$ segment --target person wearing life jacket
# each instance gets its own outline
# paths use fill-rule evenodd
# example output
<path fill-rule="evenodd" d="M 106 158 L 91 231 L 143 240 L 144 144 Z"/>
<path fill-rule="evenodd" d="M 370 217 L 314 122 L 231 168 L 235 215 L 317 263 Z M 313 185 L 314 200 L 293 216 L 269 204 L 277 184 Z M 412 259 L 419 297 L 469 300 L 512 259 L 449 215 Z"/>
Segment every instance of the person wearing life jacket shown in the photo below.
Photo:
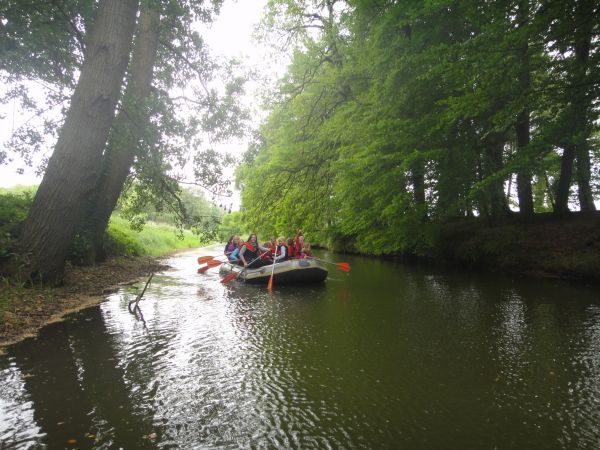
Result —
<path fill-rule="evenodd" d="M 282 262 L 287 259 L 287 247 L 286 242 L 284 237 L 279 237 L 277 240 L 277 245 L 276 245 L 274 254 L 275 256 L 275 262 Z"/>
<path fill-rule="evenodd" d="M 278 241 L 273 235 L 270 240 L 270 250 L 272 255 L 275 254 Z"/>
<path fill-rule="evenodd" d="M 228 255 L 235 249 L 237 245 L 234 241 L 236 237 L 235 235 L 231 235 L 226 244 L 224 250 L 224 255 Z"/>
<path fill-rule="evenodd" d="M 302 254 L 299 256 L 298 257 L 303 259 L 312 257 L 312 254 L 310 242 L 306 241 L 304 243 L 303 241 Z"/>
<path fill-rule="evenodd" d="M 271 264 L 273 262 L 271 255 L 275 254 L 274 253 L 272 246 L 270 241 L 267 241 L 263 243 L 263 247 L 269 249 L 269 251 L 270 252 L 261 254 L 260 258 L 263 260 L 270 260 Z"/>
<path fill-rule="evenodd" d="M 227 255 L 230 262 L 234 263 L 238 263 L 240 262 L 239 257 L 239 252 L 243 243 L 239 236 L 235 236 L 233 239 L 233 243 L 235 247 L 231 252 Z"/>
<path fill-rule="evenodd" d="M 290 237 L 287 241 L 287 257 L 288 259 L 295 258 L 296 256 L 296 251 L 294 243 L 294 240 L 291 238 Z"/>
<path fill-rule="evenodd" d="M 247 240 L 242 246 L 239 252 L 239 257 L 244 267 L 256 268 L 271 264 L 273 260 L 261 260 L 261 254 L 264 253 L 269 252 L 269 248 L 260 245 L 259 246 L 256 233 L 252 233 Z"/>
<path fill-rule="evenodd" d="M 304 240 L 303 236 L 302 231 L 301 229 L 298 229 L 295 238 L 295 242 L 294 242 L 296 253 L 296 257 L 301 257 L 301 256 L 303 252 Z"/>

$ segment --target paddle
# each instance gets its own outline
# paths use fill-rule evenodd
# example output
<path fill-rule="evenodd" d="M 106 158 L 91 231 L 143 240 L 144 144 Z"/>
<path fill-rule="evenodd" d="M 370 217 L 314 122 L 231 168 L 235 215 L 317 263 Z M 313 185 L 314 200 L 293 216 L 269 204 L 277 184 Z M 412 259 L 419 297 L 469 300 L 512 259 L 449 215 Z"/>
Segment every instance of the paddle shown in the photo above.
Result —
<path fill-rule="evenodd" d="M 221 283 L 226 283 L 232 280 L 238 276 L 239 274 L 235 272 L 233 272 L 225 276 L 221 281 Z"/>
<path fill-rule="evenodd" d="M 274 269 L 277 257 L 277 251 L 275 251 L 275 253 L 273 256 L 272 273 L 271 273 L 267 287 L 268 291 L 270 292 L 272 291 L 273 283 Z"/>
<path fill-rule="evenodd" d="M 202 267 L 197 270 L 198 273 L 202 273 L 208 270 L 208 269 L 220 266 L 221 264 L 225 262 L 226 261 L 211 260 L 209 261 L 208 261 L 206 266 Z"/>
<path fill-rule="evenodd" d="M 345 272 L 350 272 L 351 268 L 349 263 L 345 262 L 339 262 L 337 263 L 317 258 L 313 257 L 309 257 L 309 258 L 326 263 L 332 264 L 336 265 L 339 269 Z"/>
<path fill-rule="evenodd" d="M 238 273 L 234 272 L 231 273 L 224 277 L 221 281 L 221 283 L 227 283 L 232 280 L 242 275 L 253 262 L 259 259 L 268 252 L 263 252 L 244 267 L 244 269 Z"/>
<path fill-rule="evenodd" d="M 203 264 L 215 258 L 214 256 L 201 256 L 197 258 L 198 264 Z"/>

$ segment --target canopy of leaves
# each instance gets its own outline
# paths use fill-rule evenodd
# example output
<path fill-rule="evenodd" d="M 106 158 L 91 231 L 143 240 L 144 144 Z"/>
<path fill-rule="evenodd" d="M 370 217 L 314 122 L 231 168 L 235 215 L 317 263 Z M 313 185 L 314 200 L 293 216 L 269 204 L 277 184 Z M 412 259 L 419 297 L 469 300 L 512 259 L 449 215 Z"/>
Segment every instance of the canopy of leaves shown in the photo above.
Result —
<path fill-rule="evenodd" d="M 593 139 L 598 123 L 600 7 L 586 0 L 547 3 L 530 0 L 489 2 L 444 0 L 433 2 L 271 0 L 262 34 L 280 36 L 279 40 L 294 49 L 292 62 L 280 83 L 268 117 L 237 173 L 242 199 L 244 221 L 251 229 L 268 234 L 291 234 L 297 227 L 305 230 L 309 240 L 369 253 L 423 252 L 428 243 L 429 226 L 458 217 L 478 215 L 493 221 L 520 209 L 515 197 L 516 178 L 522 176 L 520 190 L 529 182 L 536 212 L 552 211 L 561 168 L 563 148 L 574 143 L 587 145 L 576 159 L 592 164 L 587 177 L 598 200 L 598 148 Z M 588 42 L 586 58 L 577 58 L 578 42 Z M 586 182 L 584 172 L 568 180 L 574 187 Z M 570 101 L 574 94 L 583 96 L 580 102 Z M 576 108 L 585 112 L 574 114 Z"/>

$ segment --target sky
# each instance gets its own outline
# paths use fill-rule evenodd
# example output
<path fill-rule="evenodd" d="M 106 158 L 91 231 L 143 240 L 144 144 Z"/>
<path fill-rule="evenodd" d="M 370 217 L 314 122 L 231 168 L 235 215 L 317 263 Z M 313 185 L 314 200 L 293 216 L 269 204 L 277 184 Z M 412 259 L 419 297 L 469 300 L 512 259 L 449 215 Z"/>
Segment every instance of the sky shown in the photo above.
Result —
<path fill-rule="evenodd" d="M 252 39 L 252 35 L 256 25 L 260 20 L 267 0 L 225 0 L 218 19 L 207 28 L 205 24 L 198 28 L 208 45 L 212 50 L 213 54 L 228 58 L 235 57 L 241 59 L 247 64 L 262 72 L 262 76 L 276 77 L 285 70 L 285 64 L 281 62 L 275 62 L 269 58 L 269 49 Z M 41 179 L 35 175 L 35 168 L 26 167 L 23 163 L 19 162 L 7 165 L 0 165 L 0 187 L 9 187 L 17 185 L 28 185 L 40 183 Z M 0 147 L 3 147 L 11 132 L 28 118 L 21 115 L 16 105 L 11 103 L 0 109 Z M 259 82 L 253 82 L 248 84 L 246 103 L 253 107 L 255 120 L 258 122 L 265 114 L 257 110 L 259 101 Z M 219 148 L 239 156 L 246 149 L 247 141 L 243 139 L 222 144 Z M 24 174 L 17 174 L 18 169 L 24 170 Z M 233 202 L 238 202 L 237 195 Z"/>

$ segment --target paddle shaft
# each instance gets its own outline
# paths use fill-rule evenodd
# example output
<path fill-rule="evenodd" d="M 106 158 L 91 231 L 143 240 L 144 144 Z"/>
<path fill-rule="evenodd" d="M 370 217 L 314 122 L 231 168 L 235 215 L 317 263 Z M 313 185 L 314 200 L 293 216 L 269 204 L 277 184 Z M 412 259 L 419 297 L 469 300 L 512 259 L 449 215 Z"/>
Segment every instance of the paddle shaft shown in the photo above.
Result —
<path fill-rule="evenodd" d="M 349 263 L 345 262 L 335 262 L 329 261 L 314 257 L 309 257 L 309 258 L 322 262 L 335 265 L 341 270 L 347 272 L 349 272 L 351 268 Z"/>

